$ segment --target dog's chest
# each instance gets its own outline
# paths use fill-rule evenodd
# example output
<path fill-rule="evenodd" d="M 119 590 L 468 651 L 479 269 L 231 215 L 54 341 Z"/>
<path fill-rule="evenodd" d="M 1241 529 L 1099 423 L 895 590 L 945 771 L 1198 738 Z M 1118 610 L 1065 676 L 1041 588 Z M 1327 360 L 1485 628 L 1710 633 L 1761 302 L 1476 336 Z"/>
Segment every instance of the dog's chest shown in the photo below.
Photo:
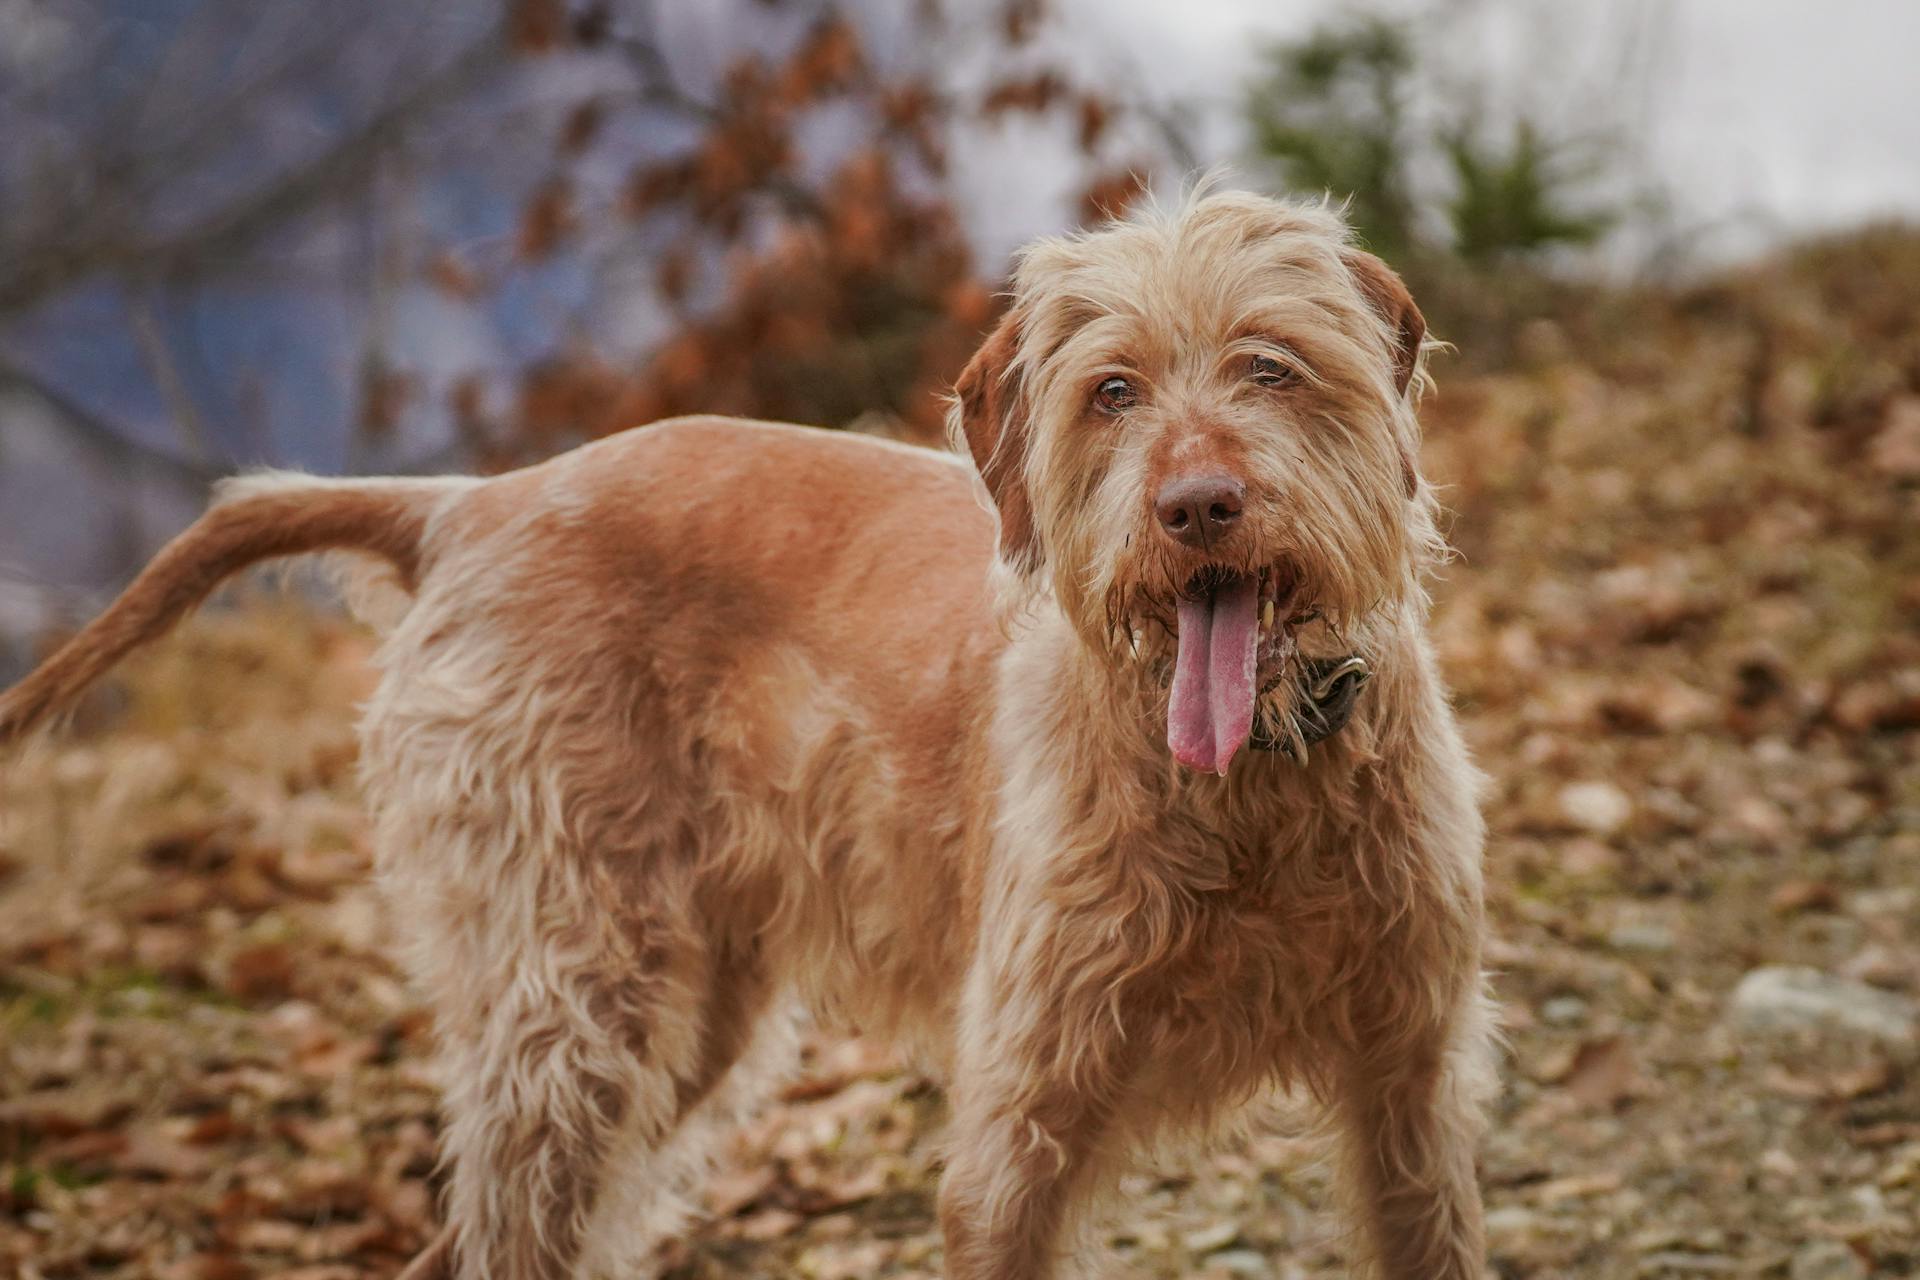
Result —
<path fill-rule="evenodd" d="M 1343 1021 L 1332 1006 L 1362 981 L 1395 912 L 1370 891 L 1350 844 L 1279 819 L 1263 836 L 1232 838 L 1216 833 L 1161 836 L 1162 858 L 1152 872 L 1157 882 L 1124 897 L 1172 903 L 1167 927 L 1146 930 L 1135 937 L 1165 939 L 1158 951 L 1134 957 L 1148 977 L 1143 1004 L 1190 1051 L 1215 1060 L 1232 1060 L 1244 1053 L 1270 1063 L 1282 1056 L 1283 1044 L 1315 1038 L 1315 1029 Z"/>

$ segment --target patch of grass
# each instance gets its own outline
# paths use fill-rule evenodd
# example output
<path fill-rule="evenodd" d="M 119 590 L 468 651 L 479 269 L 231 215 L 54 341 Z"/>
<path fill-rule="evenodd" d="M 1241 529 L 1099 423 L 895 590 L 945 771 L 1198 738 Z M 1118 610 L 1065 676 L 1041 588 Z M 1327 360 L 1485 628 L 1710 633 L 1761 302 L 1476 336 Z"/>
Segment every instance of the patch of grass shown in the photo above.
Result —
<path fill-rule="evenodd" d="M 237 1010 L 245 1005 L 216 988 L 137 966 L 104 968 L 91 971 L 79 982 L 61 986 L 58 979 L 23 984 L 18 978 L 0 978 L 0 1028 L 62 1024 L 85 1013 L 101 1017 L 139 1017 L 171 1021 L 195 1005 Z"/>

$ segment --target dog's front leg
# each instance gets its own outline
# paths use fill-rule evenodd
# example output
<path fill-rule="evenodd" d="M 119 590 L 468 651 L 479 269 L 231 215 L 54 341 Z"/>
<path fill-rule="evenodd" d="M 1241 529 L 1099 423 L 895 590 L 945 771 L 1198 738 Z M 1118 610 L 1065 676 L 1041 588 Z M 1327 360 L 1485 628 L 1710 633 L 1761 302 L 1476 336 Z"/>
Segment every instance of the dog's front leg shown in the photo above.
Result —
<path fill-rule="evenodd" d="M 1127 1045 L 1112 1019 L 1089 1008 L 1077 1017 L 1071 993 L 1051 992 L 1035 981 L 1035 969 L 1021 967 L 1018 977 L 976 983 L 970 991 L 950 1095 L 953 1107 L 948 1160 L 938 1199 L 948 1280 L 1043 1280 L 1056 1274 L 1069 1232 L 1094 1189 L 1113 1133 L 1110 1120 L 1125 1081 Z"/>
<path fill-rule="evenodd" d="M 1480 1280 L 1485 1264 L 1481 1201 L 1475 1166 L 1475 1147 L 1483 1125 L 1484 1096 L 1492 1078 L 1492 1023 L 1476 986 L 1445 1019 L 1410 1034 L 1405 1021 L 1390 1021 L 1406 1011 L 1375 1008 L 1374 1035 L 1353 1054 L 1337 1085 L 1344 1182 L 1364 1224 L 1373 1272 L 1385 1280 Z"/>

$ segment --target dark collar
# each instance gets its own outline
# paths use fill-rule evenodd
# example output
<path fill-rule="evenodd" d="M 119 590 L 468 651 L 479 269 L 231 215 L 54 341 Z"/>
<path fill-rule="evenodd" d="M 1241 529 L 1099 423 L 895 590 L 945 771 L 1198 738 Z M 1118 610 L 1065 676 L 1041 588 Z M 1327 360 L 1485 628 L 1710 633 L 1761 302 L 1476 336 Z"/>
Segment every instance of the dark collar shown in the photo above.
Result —
<path fill-rule="evenodd" d="M 1307 748 L 1331 737 L 1349 722 L 1361 691 L 1372 675 L 1368 662 L 1356 654 L 1339 657 L 1298 659 L 1292 678 L 1298 691 L 1284 722 L 1274 718 L 1256 718 L 1249 745 L 1258 750 L 1285 752 L 1303 766 L 1307 761 Z"/>

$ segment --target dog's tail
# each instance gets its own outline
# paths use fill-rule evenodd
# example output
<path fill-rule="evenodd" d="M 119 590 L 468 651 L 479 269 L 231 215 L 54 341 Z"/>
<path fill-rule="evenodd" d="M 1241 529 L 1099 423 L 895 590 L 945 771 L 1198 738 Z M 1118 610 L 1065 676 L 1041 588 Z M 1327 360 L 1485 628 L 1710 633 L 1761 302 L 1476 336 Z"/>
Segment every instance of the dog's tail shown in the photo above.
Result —
<path fill-rule="evenodd" d="M 11 744 L 74 703 L 87 688 L 130 651 L 161 636 L 230 576 L 262 560 L 321 551 L 348 550 L 369 553 L 389 561 L 409 591 L 416 585 L 423 566 L 428 516 L 449 482 L 432 480 L 327 480 L 284 473 L 267 473 L 230 479 L 219 486 L 210 511 L 165 546 L 116 600 L 10 691 L 0 694 L 0 748 Z"/>

